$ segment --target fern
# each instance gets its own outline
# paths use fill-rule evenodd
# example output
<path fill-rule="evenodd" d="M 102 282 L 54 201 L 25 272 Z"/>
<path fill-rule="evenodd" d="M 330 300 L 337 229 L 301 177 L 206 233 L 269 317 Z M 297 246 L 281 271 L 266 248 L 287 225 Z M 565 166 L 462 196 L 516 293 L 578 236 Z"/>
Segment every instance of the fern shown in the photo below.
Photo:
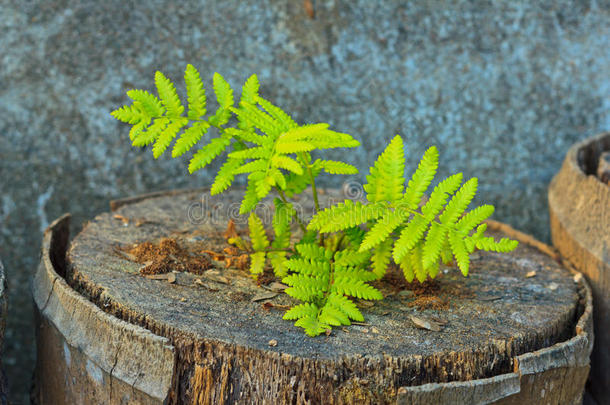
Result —
<path fill-rule="evenodd" d="M 130 90 L 126 93 L 132 102 L 113 111 L 111 116 L 130 125 L 129 138 L 134 147 L 151 147 L 155 159 L 170 149 L 172 158 L 190 154 L 188 172 L 193 173 L 206 167 L 216 158 L 225 155 L 225 160 L 216 174 L 210 191 L 213 196 L 228 189 L 239 175 L 246 176 L 246 187 L 240 207 L 240 214 L 249 213 L 249 241 L 233 235 L 227 242 L 249 252 L 251 274 L 255 279 L 269 267 L 288 286 L 284 292 L 301 302 L 286 312 L 283 319 L 291 320 L 311 337 L 329 331 L 334 326 L 348 325 L 353 321 L 364 321 L 364 316 L 352 299 L 379 300 L 383 295 L 370 283 L 383 277 L 393 262 L 399 266 L 408 282 L 437 277 L 440 263 L 455 264 L 466 277 L 469 271 L 471 253 L 478 249 L 505 253 L 515 248 L 518 242 L 505 238 L 498 241 L 485 235 L 485 221 L 494 211 L 493 205 L 485 205 L 466 211 L 477 191 L 477 178 L 464 182 L 461 173 L 450 176 L 436 185 L 426 201 L 423 197 L 434 180 L 439 165 L 439 154 L 434 146 L 427 150 L 410 178 L 406 180 L 404 145 L 401 136 L 394 137 L 370 169 L 364 188 L 367 202 L 347 200 L 323 210 L 319 207 L 316 180 L 321 173 L 352 175 L 358 173 L 357 167 L 345 162 L 322 159 L 314 155 L 325 149 L 358 147 L 360 143 L 348 134 L 331 130 L 326 123 L 299 125 L 290 115 L 260 95 L 260 84 L 256 75 L 250 76 L 242 87 L 238 102 L 230 84 L 218 73 L 213 74 L 213 92 L 219 107 L 213 112 L 208 111 L 206 91 L 198 71 L 188 64 L 184 74 L 186 104 L 182 103 L 174 83 L 161 72 L 155 72 L 156 95 L 144 90 Z M 289 200 L 309 188 L 313 196 L 316 215 L 306 224 Z M 258 204 L 272 193 L 276 195 L 270 233 L 266 230 L 262 220 L 254 211 Z M 293 232 L 293 225 L 299 225 L 300 235 Z"/>
<path fill-rule="evenodd" d="M 295 325 L 304 329 L 306 334 L 310 336 L 316 336 L 332 328 L 331 326 L 350 325 L 352 320 L 360 321 L 364 319 L 360 311 L 349 297 L 378 300 L 383 298 L 380 292 L 367 282 L 377 278 L 375 274 L 366 269 L 370 255 L 360 253 L 349 248 L 349 242 L 341 241 L 334 251 L 325 246 L 320 246 L 314 243 L 305 243 L 297 245 L 297 253 L 287 261 L 287 267 L 294 272 L 283 278 L 283 282 L 289 286 L 285 291 L 288 295 L 305 302 L 294 307 L 284 315 L 284 319 L 296 320 Z"/>
<path fill-rule="evenodd" d="M 368 183 L 364 186 L 368 200 L 373 204 L 365 205 L 346 201 L 316 214 L 309 224 L 309 229 L 324 233 L 341 231 L 359 225 L 368 225 L 369 229 L 359 247 L 360 253 L 372 249 L 381 253 L 373 255 L 373 264 L 376 274 L 383 275 L 388 262 L 387 253 L 389 243 L 393 243 L 392 255 L 394 260 L 403 270 L 408 282 L 415 277 L 422 283 L 427 277 L 436 277 L 441 259 L 447 259 L 448 248 L 462 273 L 467 276 L 469 268 L 469 254 L 476 249 L 500 251 L 510 251 L 516 247 L 516 242 L 494 241 L 479 234 L 471 235 L 471 231 L 478 226 L 493 213 L 493 206 L 485 205 L 465 212 L 476 192 L 478 179 L 473 178 L 462 184 L 462 174 L 453 175 L 442 182 L 434 189 L 429 200 L 419 209 L 423 195 L 433 180 L 438 166 L 438 152 L 435 147 L 429 148 L 406 186 L 396 183 L 395 178 L 401 179 L 404 166 L 403 142 L 397 135 L 378 159 L 367 177 Z M 398 237 L 392 242 L 394 233 Z"/>

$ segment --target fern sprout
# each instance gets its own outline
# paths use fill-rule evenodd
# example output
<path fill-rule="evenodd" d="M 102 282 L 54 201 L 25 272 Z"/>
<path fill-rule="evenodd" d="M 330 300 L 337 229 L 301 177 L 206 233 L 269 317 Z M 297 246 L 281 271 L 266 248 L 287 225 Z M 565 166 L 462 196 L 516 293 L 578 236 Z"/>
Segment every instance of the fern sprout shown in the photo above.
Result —
<path fill-rule="evenodd" d="M 357 168 L 345 162 L 313 158 L 319 150 L 357 147 L 360 143 L 350 135 L 332 130 L 324 123 L 300 125 L 284 111 L 259 95 L 259 83 L 256 74 L 247 79 L 241 90 L 240 101 L 236 104 L 233 89 L 218 72 L 213 75 L 213 90 L 219 107 L 212 113 L 208 112 L 206 92 L 198 71 L 189 63 L 184 75 L 187 97 L 187 108 L 183 105 L 173 82 L 160 72 L 155 73 L 156 95 L 143 90 L 131 90 L 126 93 L 133 102 L 112 112 L 112 117 L 132 125 L 129 135 L 133 147 L 151 146 L 154 158 L 158 158 L 171 147 L 172 158 L 191 153 L 188 169 L 190 173 L 200 170 L 222 155 L 226 157 L 211 186 L 212 196 L 228 190 L 237 175 L 247 175 L 247 184 L 240 208 L 240 214 L 248 214 L 250 263 L 250 273 L 257 278 L 268 266 L 288 287 L 284 292 L 300 302 L 285 313 L 284 319 L 292 320 L 310 336 L 316 336 L 340 325 L 349 325 L 351 321 L 363 321 L 364 317 L 352 299 L 379 300 L 383 295 L 370 283 L 382 278 L 392 263 L 399 265 L 407 282 L 437 277 L 440 263 L 455 263 L 465 277 L 469 274 L 469 254 L 477 249 L 501 252 L 513 250 L 518 242 L 504 238 L 498 241 L 484 235 L 485 221 L 495 209 L 489 204 L 466 211 L 477 190 L 477 178 L 464 181 L 460 172 L 440 182 L 425 200 L 425 195 L 437 172 L 439 157 L 436 147 L 428 148 L 408 183 L 404 177 L 405 161 L 403 139 L 398 135 L 392 140 L 370 169 L 365 187 L 367 202 L 348 200 L 323 210 L 319 205 L 316 178 L 322 173 L 349 175 L 358 173 Z M 301 220 L 289 199 L 311 189 L 316 213 L 308 224 Z M 273 240 L 270 241 L 262 221 L 254 212 L 256 205 L 270 193 L 274 193 Z M 292 236 L 291 224 L 297 222 L 301 232 Z"/>

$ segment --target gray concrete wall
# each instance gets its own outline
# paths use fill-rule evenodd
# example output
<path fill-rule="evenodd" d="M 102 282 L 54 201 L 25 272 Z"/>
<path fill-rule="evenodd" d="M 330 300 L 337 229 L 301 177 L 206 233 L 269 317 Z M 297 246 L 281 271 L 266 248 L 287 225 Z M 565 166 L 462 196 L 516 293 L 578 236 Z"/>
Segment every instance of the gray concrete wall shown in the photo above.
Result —
<path fill-rule="evenodd" d="M 113 120 L 107 113 L 127 101 L 124 92 L 130 88 L 152 88 L 156 68 L 179 81 L 187 62 L 198 66 L 208 87 L 214 70 L 220 72 L 236 87 L 251 73 L 258 72 L 264 95 L 294 114 L 299 121 L 322 121 L 361 140 L 364 146 L 347 157 L 364 171 L 395 133 L 405 136 L 411 170 L 427 146 L 435 144 L 440 148 L 443 175 L 460 170 L 480 177 L 480 201 L 490 202 L 498 207 L 495 217 L 548 241 L 546 188 L 571 143 L 610 128 L 610 3 L 606 1 L 446 1 L 312 1 L 316 17 L 307 15 L 303 1 L 182 1 L 0 0 L 0 253 L 8 272 L 11 303 L 4 357 L 15 403 L 26 403 L 33 357 L 33 330 L 28 283 L 37 263 L 41 232 L 53 218 L 69 210 L 78 224 L 107 208 L 110 199 L 154 190 L 210 184 L 209 171 L 187 176 L 185 159 L 154 161 L 149 151 L 132 150 L 127 139 L 128 127 Z"/>

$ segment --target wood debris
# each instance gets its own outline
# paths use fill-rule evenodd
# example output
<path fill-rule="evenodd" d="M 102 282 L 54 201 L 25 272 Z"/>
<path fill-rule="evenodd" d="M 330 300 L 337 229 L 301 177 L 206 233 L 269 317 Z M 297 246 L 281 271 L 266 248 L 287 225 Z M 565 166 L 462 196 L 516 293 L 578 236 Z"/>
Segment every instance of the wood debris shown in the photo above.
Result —
<path fill-rule="evenodd" d="M 527 278 L 531 278 L 536 276 L 537 272 L 535 271 L 531 271 L 529 272 L 524 276 Z"/>
<path fill-rule="evenodd" d="M 272 299 L 278 296 L 280 294 L 273 292 L 264 292 L 254 296 L 251 300 L 251 302 L 256 302 L 265 300 Z"/>
<path fill-rule="evenodd" d="M 410 315 L 410 318 L 413 323 L 416 327 L 420 329 L 424 329 L 436 332 L 438 332 L 442 330 L 442 325 L 430 319 L 426 319 L 421 317 L 413 316 L 415 315 Z"/>
<path fill-rule="evenodd" d="M 148 274 L 143 276 L 145 277 L 154 280 L 165 280 L 169 283 L 172 284 L 176 282 L 176 274 L 172 272 L 168 273 L 160 274 Z"/>

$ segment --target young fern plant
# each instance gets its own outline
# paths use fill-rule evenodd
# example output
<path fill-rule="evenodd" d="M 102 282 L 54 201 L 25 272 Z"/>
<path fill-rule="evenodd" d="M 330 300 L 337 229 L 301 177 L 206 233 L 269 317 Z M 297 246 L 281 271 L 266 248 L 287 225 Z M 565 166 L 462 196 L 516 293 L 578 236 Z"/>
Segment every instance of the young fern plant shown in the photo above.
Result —
<path fill-rule="evenodd" d="M 284 292 L 303 303 L 294 306 L 284 315 L 284 319 L 292 320 L 310 336 L 316 336 L 336 326 L 365 320 L 352 298 L 378 300 L 384 297 L 371 283 L 383 277 L 393 261 L 400 266 L 408 282 L 437 277 L 440 262 L 450 263 L 454 261 L 466 277 L 469 269 L 469 254 L 477 249 L 504 252 L 514 249 L 518 242 L 504 238 L 498 241 L 484 235 L 486 225 L 482 222 L 493 213 L 493 206 L 485 205 L 465 212 L 476 192 L 477 178 L 462 183 L 462 173 L 453 175 L 439 183 L 425 201 L 424 194 L 432 182 L 438 166 L 438 152 L 435 147 L 429 148 L 407 184 L 404 177 L 405 161 L 403 139 L 396 135 L 371 169 L 364 187 L 368 203 L 348 200 L 323 210 L 319 205 L 316 178 L 324 171 L 331 174 L 355 174 L 359 171 L 349 163 L 312 158 L 319 150 L 356 147 L 360 143 L 348 134 L 332 131 L 326 123 L 299 125 L 284 111 L 259 95 L 259 82 L 254 74 L 243 85 L 239 103 L 235 105 L 233 89 L 218 72 L 213 75 L 213 87 L 218 106 L 214 114 L 208 114 L 206 95 L 199 73 L 192 65 L 188 65 L 184 75 L 187 97 L 187 114 L 173 83 L 160 72 L 156 72 L 155 80 L 158 96 L 143 90 L 131 90 L 126 93 L 133 102 L 112 112 L 114 118 L 132 125 L 129 136 L 134 147 L 152 146 L 154 159 L 160 157 L 173 143 L 172 158 L 193 152 L 188 167 L 190 173 L 200 170 L 226 151 L 226 160 L 216 175 L 211 188 L 212 195 L 221 193 L 230 187 L 237 175 L 247 175 L 247 185 L 240 208 L 240 214 L 248 214 L 250 243 L 236 237 L 228 241 L 250 251 L 250 272 L 255 278 L 269 266 L 288 286 Z M 273 240 L 269 240 L 263 222 L 254 212 L 255 206 L 270 194 L 274 193 Z M 305 223 L 289 200 L 310 188 L 316 212 L 309 223 Z M 202 147 L 198 145 L 209 132 L 215 133 Z M 290 229 L 295 221 L 301 232 L 293 235 Z"/>

